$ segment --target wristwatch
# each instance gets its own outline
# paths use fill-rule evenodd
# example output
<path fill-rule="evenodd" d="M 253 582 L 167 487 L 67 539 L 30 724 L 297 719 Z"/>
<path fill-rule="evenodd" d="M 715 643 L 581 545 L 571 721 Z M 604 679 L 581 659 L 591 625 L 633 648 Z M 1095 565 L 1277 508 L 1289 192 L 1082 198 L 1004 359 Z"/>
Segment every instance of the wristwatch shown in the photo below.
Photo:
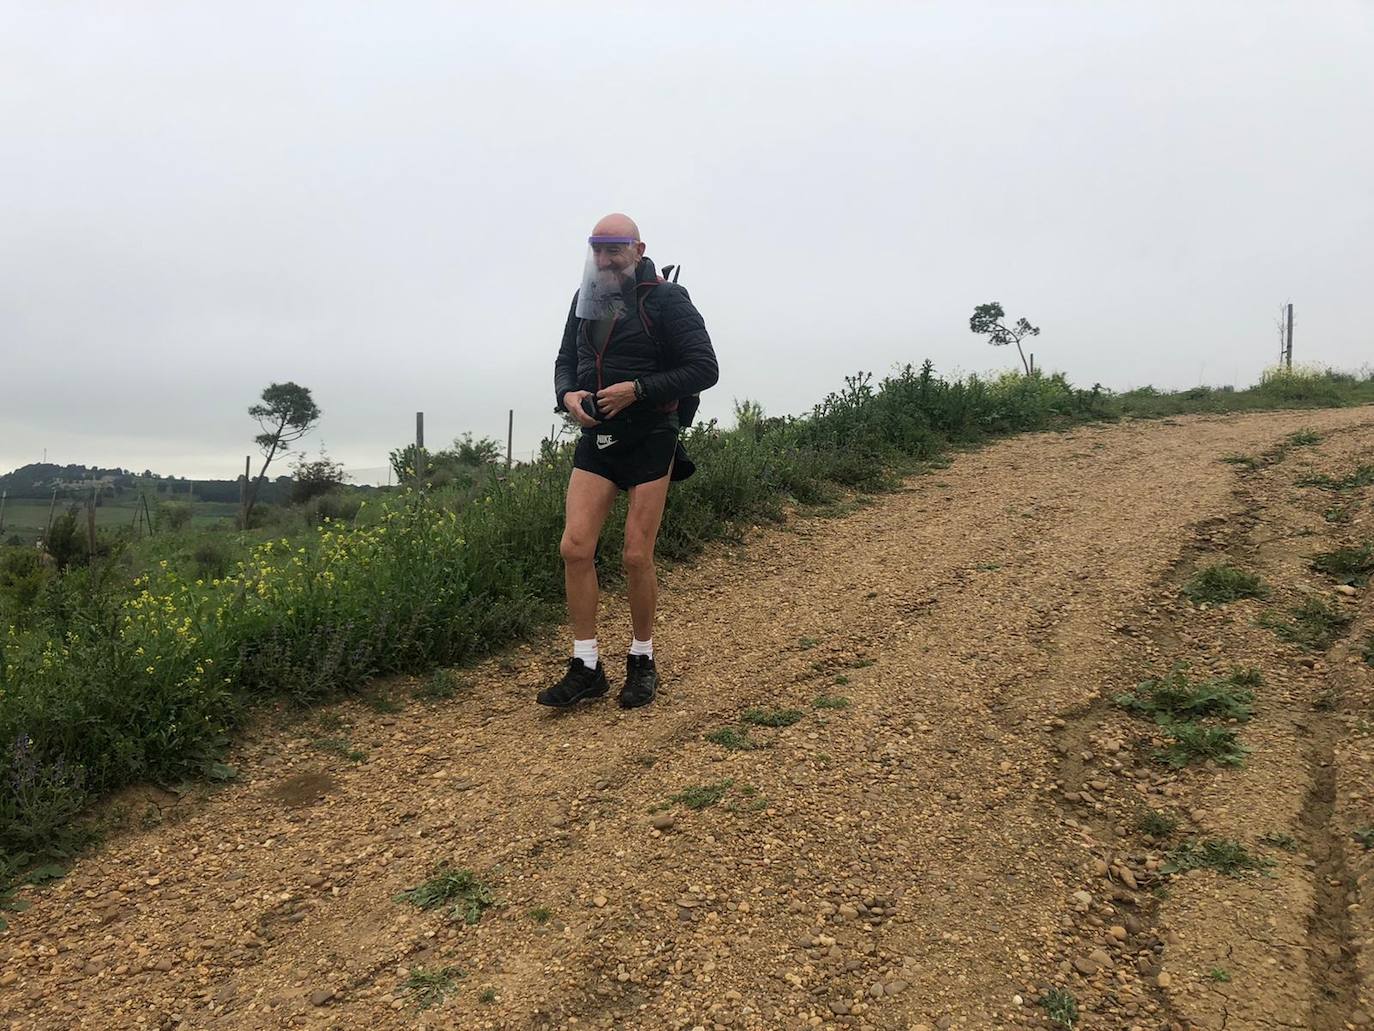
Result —
<path fill-rule="evenodd" d="M 633 382 L 634 391 L 636 400 L 642 400 L 645 395 L 643 384 L 641 380 L 637 378 Z"/>

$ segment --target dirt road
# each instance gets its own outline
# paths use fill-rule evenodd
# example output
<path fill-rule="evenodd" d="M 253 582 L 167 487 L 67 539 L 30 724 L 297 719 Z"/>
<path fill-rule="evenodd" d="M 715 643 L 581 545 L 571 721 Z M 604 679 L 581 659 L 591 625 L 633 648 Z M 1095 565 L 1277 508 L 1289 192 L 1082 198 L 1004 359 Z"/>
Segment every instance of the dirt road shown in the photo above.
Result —
<path fill-rule="evenodd" d="M 303 716 L 266 717 L 230 756 L 239 779 L 203 797 L 145 790 L 125 797 L 131 824 L 0 932 L 0 1018 L 13 1028 L 947 1028 L 1052 1027 L 1072 996 L 1083 1028 L 1344 1028 L 1374 1017 L 1367 854 L 1351 834 L 1373 824 L 1374 670 L 1358 653 L 1372 622 L 1367 591 L 1348 597 L 1306 566 L 1312 552 L 1374 537 L 1370 486 L 1338 492 L 1296 482 L 1316 470 L 1337 478 L 1374 456 L 1374 409 L 1127 423 L 1017 438 L 969 454 L 837 519 L 799 519 L 667 575 L 656 646 L 667 686 L 651 709 L 624 714 L 605 701 L 561 717 L 535 708 L 531 696 L 561 665 L 566 633 L 466 672 L 453 699 L 414 701 L 407 681 L 382 686 L 404 709 L 350 703 Z M 1151 760 L 1159 729 L 1111 704 L 1111 697 L 1181 660 L 1201 674 L 1243 664 L 1261 671 L 1244 765 L 1169 768 Z M 473 925 L 396 900 L 446 862 L 475 872 L 495 901 Z M 1356 617 L 1330 652 L 1303 651 L 1255 623 L 1262 611 L 1282 612 L 1312 594 Z M 1177 594 L 1193 569 L 1225 559 L 1263 576 L 1272 596 L 1201 609 Z M 1167 874 L 1168 856 L 1189 840 L 1232 839 L 1274 865 L 1236 878 L 1209 869 Z M 629 620 L 612 598 L 601 637 L 617 676 Z M 1179 828 L 1147 838 L 1136 823 L 1145 807 L 1177 816 Z M 436 1002 L 422 1009 L 417 971 L 433 974 Z M 1300 426 L 1319 431 L 1317 444 L 1279 447 Z"/>

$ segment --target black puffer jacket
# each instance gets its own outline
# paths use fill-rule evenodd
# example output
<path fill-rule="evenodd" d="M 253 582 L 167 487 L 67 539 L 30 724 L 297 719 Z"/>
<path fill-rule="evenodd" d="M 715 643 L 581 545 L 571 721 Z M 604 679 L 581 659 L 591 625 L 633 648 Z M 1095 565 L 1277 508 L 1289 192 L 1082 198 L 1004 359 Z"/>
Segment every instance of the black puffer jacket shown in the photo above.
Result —
<path fill-rule="evenodd" d="M 572 390 L 595 391 L 615 383 L 641 379 L 646 397 L 630 407 L 661 406 L 711 387 L 719 380 L 717 360 L 706 328 L 686 289 L 674 283 L 659 282 L 653 261 L 643 258 L 635 270 L 642 313 L 630 313 L 616 320 L 598 366 L 598 356 L 584 321 L 575 316 L 576 295 L 569 313 L 555 367 L 556 410 L 563 410 L 563 395 Z"/>

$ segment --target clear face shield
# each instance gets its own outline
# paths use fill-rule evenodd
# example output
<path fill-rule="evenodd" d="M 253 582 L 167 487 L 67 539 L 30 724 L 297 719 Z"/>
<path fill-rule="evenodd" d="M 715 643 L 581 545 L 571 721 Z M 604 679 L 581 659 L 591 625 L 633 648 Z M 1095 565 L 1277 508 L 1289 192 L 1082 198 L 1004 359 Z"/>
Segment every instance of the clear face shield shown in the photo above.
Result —
<path fill-rule="evenodd" d="M 639 255 L 638 241 L 626 236 L 591 236 L 589 240 L 589 248 L 575 313 L 578 318 L 589 320 L 600 320 L 622 315 L 634 307 L 634 293 Z"/>

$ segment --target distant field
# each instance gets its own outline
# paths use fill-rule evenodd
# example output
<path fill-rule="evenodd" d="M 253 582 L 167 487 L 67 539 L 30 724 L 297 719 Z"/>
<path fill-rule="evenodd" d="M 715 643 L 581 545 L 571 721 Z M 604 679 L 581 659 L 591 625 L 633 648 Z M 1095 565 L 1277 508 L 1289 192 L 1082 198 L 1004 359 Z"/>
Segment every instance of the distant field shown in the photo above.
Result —
<path fill-rule="evenodd" d="M 7 500 L 3 516 L 3 530 L 0 534 L 0 543 L 16 535 L 26 542 L 37 541 L 47 524 L 49 501 L 31 499 Z M 133 525 L 139 505 L 137 497 L 127 497 L 116 500 L 107 498 L 96 509 L 97 526 L 106 529 Z M 196 501 L 194 505 L 192 525 L 204 528 L 223 520 L 235 518 L 238 506 L 233 503 Z M 83 504 L 78 511 L 79 526 L 85 527 L 85 510 Z M 59 499 L 54 517 L 61 515 L 65 509 L 63 500 Z M 150 511 L 156 514 L 156 507 L 150 503 Z"/>

